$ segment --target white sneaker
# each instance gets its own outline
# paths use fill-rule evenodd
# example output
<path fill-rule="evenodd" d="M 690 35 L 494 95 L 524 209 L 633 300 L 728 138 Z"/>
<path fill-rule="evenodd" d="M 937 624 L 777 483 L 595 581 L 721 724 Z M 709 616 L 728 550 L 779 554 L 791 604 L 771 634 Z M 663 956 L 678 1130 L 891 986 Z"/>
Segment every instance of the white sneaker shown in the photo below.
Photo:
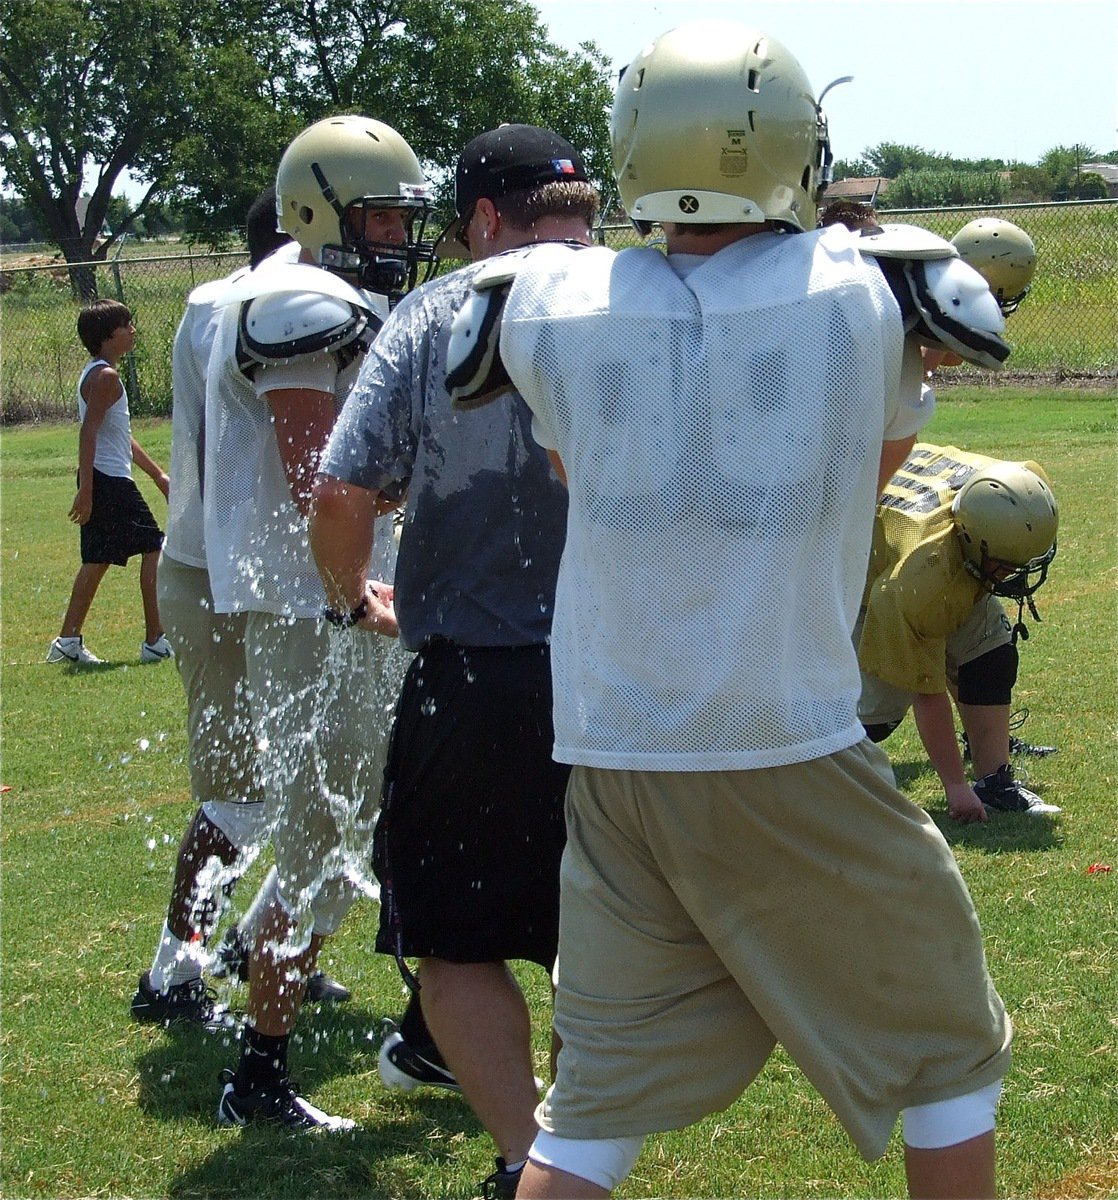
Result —
<path fill-rule="evenodd" d="M 142 642 L 141 647 L 141 661 L 145 663 L 152 663 L 175 657 L 173 650 L 165 635 L 161 634 L 154 643 Z"/>
<path fill-rule="evenodd" d="M 85 647 L 81 635 L 67 637 L 57 637 L 50 644 L 45 662 L 49 663 L 68 662 L 78 664 L 97 664 L 104 662 Z"/>

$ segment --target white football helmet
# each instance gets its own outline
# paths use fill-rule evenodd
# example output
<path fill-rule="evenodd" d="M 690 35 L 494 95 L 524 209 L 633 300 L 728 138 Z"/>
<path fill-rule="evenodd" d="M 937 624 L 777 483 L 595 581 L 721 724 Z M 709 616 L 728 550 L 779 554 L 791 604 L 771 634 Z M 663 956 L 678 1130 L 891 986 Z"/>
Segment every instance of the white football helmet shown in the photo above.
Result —
<path fill-rule="evenodd" d="M 430 189 L 412 149 L 399 133 L 382 122 L 352 114 L 325 118 L 302 131 L 289 145 L 280 162 L 276 180 L 278 224 L 326 269 L 355 280 L 361 287 L 390 296 L 414 285 L 419 262 L 432 262 L 432 246 L 422 238 L 430 210 Z M 405 245 L 370 240 L 365 233 L 365 213 L 375 208 L 407 210 Z"/>
<path fill-rule="evenodd" d="M 996 462 L 974 472 L 955 496 L 952 511 L 967 570 L 997 595 L 1021 600 L 1030 596 L 1045 582 L 1048 566 L 1055 556 L 1059 509 L 1047 481 L 1021 463 Z M 1014 568 L 1007 576 L 1004 567 Z"/>
<path fill-rule="evenodd" d="M 985 278 L 1005 315 L 1014 312 L 1030 289 L 1035 270 L 1036 254 L 1034 243 L 1026 232 L 1011 222 L 994 218 L 980 218 L 966 224 L 952 240 L 961 257 Z"/>
<path fill-rule="evenodd" d="M 831 158 L 826 122 L 800 64 L 779 42 L 748 26 L 733 21 L 695 21 L 666 32 L 644 48 L 621 74 L 612 108 L 611 137 L 614 172 L 622 199 L 633 222 L 724 223 L 773 221 L 792 230 L 809 230 L 816 226 L 818 202 L 829 171 Z"/>

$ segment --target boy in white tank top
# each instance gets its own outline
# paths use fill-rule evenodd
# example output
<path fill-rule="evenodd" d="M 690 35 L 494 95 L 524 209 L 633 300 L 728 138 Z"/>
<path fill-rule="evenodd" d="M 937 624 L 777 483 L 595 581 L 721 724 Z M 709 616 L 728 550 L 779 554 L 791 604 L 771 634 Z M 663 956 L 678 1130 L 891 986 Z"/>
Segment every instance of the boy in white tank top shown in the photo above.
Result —
<path fill-rule="evenodd" d="M 132 437 L 127 394 L 117 369 L 119 361 L 134 346 L 135 330 L 129 308 L 116 300 L 99 300 L 82 309 L 77 319 L 78 335 L 92 356 L 78 381 L 79 437 L 78 491 L 68 515 L 81 529 L 81 566 L 76 576 L 60 631 L 49 647 L 46 662 L 96 663 L 102 661 L 83 646 L 82 627 L 98 588 L 111 565 L 123 566 L 133 555 L 141 554 L 140 585 L 146 631 L 140 649 L 142 662 L 153 662 L 172 657 L 172 650 L 163 633 L 156 595 L 156 569 L 163 535 L 130 473 L 134 461 L 167 497 L 169 478 Z"/>

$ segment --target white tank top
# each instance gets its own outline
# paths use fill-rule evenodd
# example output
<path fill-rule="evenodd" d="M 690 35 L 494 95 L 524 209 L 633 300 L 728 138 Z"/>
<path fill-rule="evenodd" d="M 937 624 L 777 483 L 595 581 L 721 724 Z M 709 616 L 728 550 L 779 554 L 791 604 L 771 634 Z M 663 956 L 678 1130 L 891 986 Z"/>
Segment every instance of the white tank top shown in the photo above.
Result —
<path fill-rule="evenodd" d="M 108 409 L 97 433 L 93 467 L 104 475 L 131 478 L 132 458 L 130 420 L 127 392 L 122 381 L 120 396 Z M 84 422 L 87 410 L 87 404 L 81 390 L 87 378 L 95 369 L 110 366 L 105 359 L 94 359 L 86 365 L 78 381 L 77 400 L 79 419 Z"/>
<path fill-rule="evenodd" d="M 505 307 L 501 349 L 513 380 L 533 410 L 540 441 L 559 452 L 570 476 L 568 536 L 559 577 L 552 642 L 557 760 L 608 768 L 690 771 L 760 768 L 810 760 L 855 744 L 863 734 L 855 710 L 861 683 L 851 635 L 867 568 L 880 444 L 899 411 L 903 332 L 899 310 L 877 267 L 859 256 L 847 234 L 756 234 L 716 253 L 682 279 L 659 251 L 541 248 L 519 272 Z"/>

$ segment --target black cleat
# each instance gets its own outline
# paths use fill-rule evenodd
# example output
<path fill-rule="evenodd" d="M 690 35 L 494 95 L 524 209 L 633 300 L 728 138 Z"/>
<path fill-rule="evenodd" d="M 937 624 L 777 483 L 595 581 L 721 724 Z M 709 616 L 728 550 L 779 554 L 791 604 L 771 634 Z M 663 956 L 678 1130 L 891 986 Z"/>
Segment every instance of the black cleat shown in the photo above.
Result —
<path fill-rule="evenodd" d="M 1036 794 L 1024 787 L 1015 779 L 1012 766 L 1006 764 L 973 784 L 974 790 L 986 808 L 994 812 L 1025 813 L 1032 815 L 1043 815 L 1061 812 L 1059 807 L 1045 802 Z"/>
<path fill-rule="evenodd" d="M 330 1115 L 317 1108 L 304 1098 L 298 1095 L 292 1082 L 286 1076 L 271 1086 L 254 1088 L 245 1095 L 238 1094 L 235 1084 L 236 1073 L 227 1067 L 219 1074 L 219 1079 L 224 1085 L 217 1111 L 218 1123 L 225 1126 L 242 1126 L 255 1122 L 275 1123 L 291 1132 L 306 1132 L 320 1129 L 330 1132 L 345 1132 L 353 1129 L 356 1123 L 352 1119 Z"/>
<path fill-rule="evenodd" d="M 211 1024 L 220 1014 L 215 993 L 199 978 L 170 987 L 166 992 L 157 992 L 151 985 L 149 972 L 145 972 L 139 979 L 138 989 L 131 1003 L 131 1014 L 137 1021 L 167 1025 L 178 1022 L 203 1024 Z"/>
<path fill-rule="evenodd" d="M 419 1086 L 434 1086 L 460 1093 L 461 1088 L 434 1045 L 422 1047 L 422 1053 L 404 1040 L 393 1020 L 386 1019 L 381 1023 L 384 1036 L 378 1057 L 378 1071 L 385 1087 L 409 1092 Z"/>
<path fill-rule="evenodd" d="M 311 1001 L 324 1001 L 338 1003 L 348 1001 L 351 997 L 351 990 L 322 971 L 316 971 L 309 976 L 306 988 L 306 1000 Z"/>
<path fill-rule="evenodd" d="M 1026 742 L 1016 737 L 1011 735 L 1009 745 L 1010 754 L 1043 758 L 1058 752 L 1058 747 L 1049 745 L 1038 745 Z"/>

